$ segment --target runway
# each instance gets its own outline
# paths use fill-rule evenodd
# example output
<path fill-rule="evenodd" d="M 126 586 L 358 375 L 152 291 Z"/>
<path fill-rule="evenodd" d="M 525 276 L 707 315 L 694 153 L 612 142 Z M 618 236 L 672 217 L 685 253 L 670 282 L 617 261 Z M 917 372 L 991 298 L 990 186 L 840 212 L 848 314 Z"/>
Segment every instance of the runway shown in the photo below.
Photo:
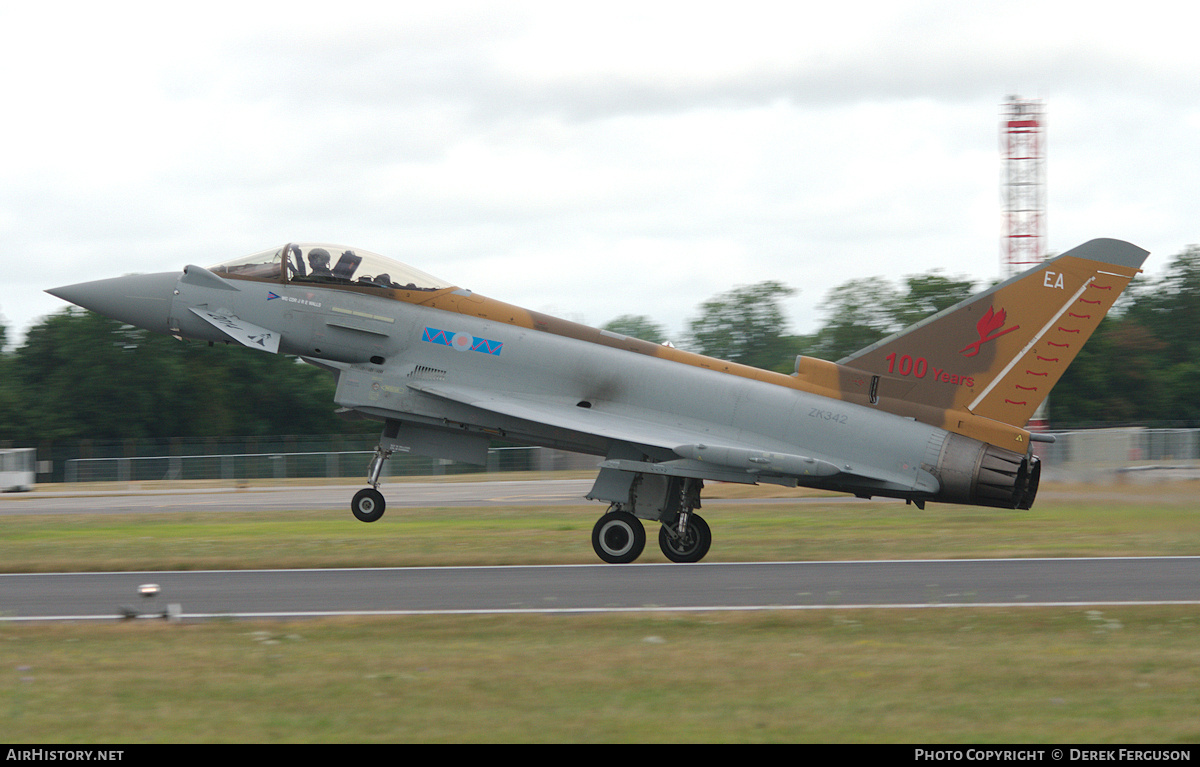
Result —
<path fill-rule="evenodd" d="M 61 485 L 53 491 L 0 494 L 0 516 L 19 514 L 148 513 L 209 511 L 215 512 L 264 511 L 299 509 L 337 509 L 349 513 L 350 500 L 359 487 L 354 485 L 198 488 L 194 489 L 143 489 L 135 486 L 74 490 L 71 485 Z M 471 481 L 445 481 L 386 483 L 380 486 L 390 508 L 466 506 L 573 504 L 595 504 L 583 498 L 594 484 L 592 479 L 567 479 L 561 480 Z"/>
<path fill-rule="evenodd" d="M 149 483 L 144 487 L 136 483 L 112 483 L 106 486 L 77 489 L 68 483 L 33 492 L 0 494 L 0 517 L 29 514 L 93 514 L 272 511 L 301 509 L 349 511 L 350 500 L 361 485 L 311 485 L 289 484 L 255 487 L 164 487 L 162 483 Z M 589 479 L 547 479 L 386 482 L 380 485 L 390 509 L 513 505 L 581 505 L 602 510 L 602 504 L 585 499 L 595 480 Z M 842 503 L 888 503 L 888 499 L 863 500 L 847 495 L 727 498 L 705 497 L 705 504 Z M 1071 488 L 1069 496 L 1128 502 L 1145 501 L 1145 495 L 1132 488 L 1097 487 Z M 1192 494 L 1174 493 L 1162 500 L 1169 503 L 1192 504 Z M 1049 486 L 1039 494 L 1047 498 L 1065 495 Z"/>
<path fill-rule="evenodd" d="M 1200 604 L 1200 557 L 819 562 L 474 567 L 0 575 L 0 612 L 5 620 L 70 620 L 115 619 L 125 607 L 143 615 L 160 615 L 169 610 L 183 619 L 439 614 L 632 612 L 815 609 L 863 607 L 914 608 L 1063 605 Z M 148 599 L 137 596 L 139 587 L 150 582 L 160 587 L 158 596 Z"/>

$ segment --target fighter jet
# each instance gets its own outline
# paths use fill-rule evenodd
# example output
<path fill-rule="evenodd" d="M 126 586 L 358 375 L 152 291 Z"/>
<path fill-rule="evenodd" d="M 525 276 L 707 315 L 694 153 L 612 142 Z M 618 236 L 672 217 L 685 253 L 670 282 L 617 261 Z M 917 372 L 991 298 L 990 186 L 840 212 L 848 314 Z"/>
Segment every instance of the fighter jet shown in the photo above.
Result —
<path fill-rule="evenodd" d="M 362 522 L 378 521 L 386 508 L 378 477 L 394 450 L 483 465 L 493 439 L 601 456 L 598 475 L 586 498 L 610 504 L 591 532 L 595 553 L 607 563 L 636 561 L 647 542 L 643 521 L 657 523 L 660 548 L 672 562 L 699 562 L 711 547 L 711 529 L 698 513 L 704 481 L 812 487 L 854 494 L 904 499 L 923 508 L 928 501 L 1020 509 L 1033 506 L 1042 469 L 1030 443 L 1051 438 L 1026 429 L 1027 422 L 1149 254 L 1126 242 L 1100 238 L 1087 242 L 835 363 L 801 355 L 790 375 L 748 367 L 551 317 L 479 295 L 372 252 L 324 244 L 294 243 L 206 268 L 190 264 L 180 272 L 128 276 L 51 289 L 48 293 L 120 321 L 179 338 L 238 344 L 260 351 L 293 355 L 331 372 L 337 379 L 335 401 L 343 413 L 382 422 L 382 433 L 363 488 L 352 498 L 351 511 Z"/>

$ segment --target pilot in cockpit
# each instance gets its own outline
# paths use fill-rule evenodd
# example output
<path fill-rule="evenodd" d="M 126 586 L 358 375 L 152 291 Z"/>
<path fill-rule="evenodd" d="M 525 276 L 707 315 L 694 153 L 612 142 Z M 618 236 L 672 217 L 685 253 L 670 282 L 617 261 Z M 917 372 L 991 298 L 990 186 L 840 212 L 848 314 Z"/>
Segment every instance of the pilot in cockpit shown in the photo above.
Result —
<path fill-rule="evenodd" d="M 333 274 L 329 267 L 331 257 L 328 251 L 323 248 L 313 248 L 309 253 L 310 275 L 317 277 L 332 277 Z"/>

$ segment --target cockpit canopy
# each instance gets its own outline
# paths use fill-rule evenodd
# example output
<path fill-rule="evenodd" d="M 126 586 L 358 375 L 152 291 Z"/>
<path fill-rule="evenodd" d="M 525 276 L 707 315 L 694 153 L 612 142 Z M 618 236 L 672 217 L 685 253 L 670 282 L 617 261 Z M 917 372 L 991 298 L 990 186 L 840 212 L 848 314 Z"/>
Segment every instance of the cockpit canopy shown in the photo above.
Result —
<path fill-rule="evenodd" d="M 294 283 L 310 283 L 334 285 L 349 285 L 406 290 L 437 290 L 447 288 L 450 284 L 407 265 L 368 251 L 321 243 L 290 243 L 284 247 L 225 262 L 212 267 L 210 271 L 226 277 L 256 279 Z"/>

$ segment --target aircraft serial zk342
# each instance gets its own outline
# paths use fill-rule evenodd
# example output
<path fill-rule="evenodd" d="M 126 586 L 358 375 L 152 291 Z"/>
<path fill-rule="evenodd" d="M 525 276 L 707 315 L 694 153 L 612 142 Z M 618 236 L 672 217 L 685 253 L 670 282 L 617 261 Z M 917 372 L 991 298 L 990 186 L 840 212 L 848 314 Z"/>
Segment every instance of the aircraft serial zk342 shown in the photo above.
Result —
<path fill-rule="evenodd" d="M 710 549 L 711 529 L 697 513 L 703 480 L 813 487 L 868 496 L 903 498 L 922 507 L 930 501 L 1028 510 L 1037 494 L 1041 466 L 1030 445 L 1041 437 L 1023 427 L 1149 254 L 1127 242 L 1098 238 L 1062 254 L 835 363 L 800 356 L 791 375 L 761 370 L 560 320 L 476 294 L 374 253 L 329 245 L 291 244 L 207 268 L 189 265 L 180 272 L 128 276 L 51 289 L 51 294 L 115 319 L 157 332 L 293 355 L 332 372 L 337 379 L 335 402 L 345 410 L 384 423 L 365 487 L 352 500 L 352 512 L 365 523 L 380 519 L 386 504 L 378 488 L 382 466 L 395 449 L 483 465 L 493 438 L 604 456 L 588 498 L 611 504 L 593 528 L 592 543 L 599 557 L 610 564 L 635 561 L 646 545 L 642 520 L 659 523 L 659 547 L 673 562 L 698 562 Z"/>

